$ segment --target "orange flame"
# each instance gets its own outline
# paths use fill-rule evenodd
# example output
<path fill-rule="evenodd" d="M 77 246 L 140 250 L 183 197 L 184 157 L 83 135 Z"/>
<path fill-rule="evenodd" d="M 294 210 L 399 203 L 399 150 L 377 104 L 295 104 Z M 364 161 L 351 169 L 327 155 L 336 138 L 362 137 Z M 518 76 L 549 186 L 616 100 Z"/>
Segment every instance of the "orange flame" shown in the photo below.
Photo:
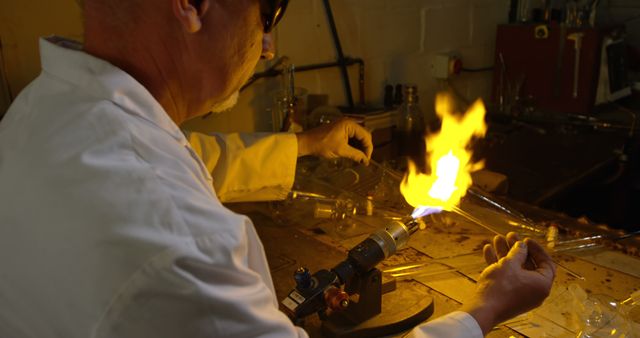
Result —
<path fill-rule="evenodd" d="M 442 120 L 441 132 L 431 135 L 425 136 L 427 148 L 427 162 L 431 171 L 430 175 L 421 173 L 413 162 L 409 162 L 408 171 L 401 184 L 400 189 L 407 202 L 415 208 L 427 207 L 451 211 L 465 194 L 472 182 L 471 173 L 484 167 L 484 162 L 472 163 L 471 158 L 472 154 L 467 148 L 472 137 L 481 137 L 485 135 L 487 127 L 484 121 L 485 109 L 481 100 L 477 100 L 469 109 L 464 116 L 460 117 L 453 114 L 453 100 L 448 94 L 437 94 L 436 99 L 436 113 Z"/>

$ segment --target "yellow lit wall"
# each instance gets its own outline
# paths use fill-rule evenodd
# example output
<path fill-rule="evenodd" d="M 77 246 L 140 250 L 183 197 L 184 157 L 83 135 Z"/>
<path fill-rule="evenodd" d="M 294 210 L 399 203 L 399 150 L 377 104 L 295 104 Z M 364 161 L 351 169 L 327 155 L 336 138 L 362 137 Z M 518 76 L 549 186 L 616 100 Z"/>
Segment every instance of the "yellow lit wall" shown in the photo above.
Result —
<path fill-rule="evenodd" d="M 32 0 L 26 1 L 0 0 L 0 36 L 7 77 L 11 93 L 14 97 L 31 81 L 40 73 L 40 63 L 38 49 L 38 38 L 42 36 L 58 35 L 80 40 L 82 35 L 81 13 L 78 6 L 74 0 Z"/>
<path fill-rule="evenodd" d="M 436 53 L 451 51 L 459 52 L 466 66 L 472 68 L 490 66 L 493 61 L 495 26 L 507 20 L 509 0 L 333 0 L 332 4 L 345 55 L 364 58 L 366 65 L 366 102 L 377 107 L 381 105 L 384 84 L 414 83 L 418 85 L 423 110 L 431 117 L 434 95 L 439 86 L 430 74 L 430 63 Z M 82 34 L 81 13 L 74 0 L 0 0 L 0 40 L 11 94 L 15 97 L 40 71 L 37 37 L 56 34 L 80 40 Z M 278 56 L 287 55 L 297 65 L 335 61 L 336 55 L 321 0 L 292 0 L 281 24 L 275 32 Z M 238 105 L 231 111 L 204 119 L 200 118 L 187 122 L 187 128 L 205 131 L 269 131 L 270 116 L 266 109 L 273 107 L 272 93 L 281 87 L 277 79 L 258 81 L 241 95 Z M 312 93 L 329 94 L 331 105 L 342 105 L 346 103 L 342 81 L 337 68 L 298 74 L 296 83 Z M 470 99 L 488 97 L 492 73 L 466 73 L 451 81 L 461 95 Z M 618 22 L 638 14 L 638 0 L 610 0 L 608 11 L 602 12 L 604 21 Z M 630 40 L 638 44 L 639 19 L 629 24 Z M 354 98 L 358 97 L 357 78 L 357 67 L 350 67 L 350 73 Z M 258 71 L 270 66 L 270 62 L 260 61 Z"/>
<path fill-rule="evenodd" d="M 507 21 L 510 0 L 335 0 L 331 3 L 345 55 L 365 59 L 366 77 L 365 94 L 368 105 L 382 107 L 384 84 L 398 84 L 413 83 L 418 85 L 421 106 L 428 118 L 435 118 L 433 103 L 436 92 L 445 86 L 431 75 L 431 63 L 437 53 L 457 51 L 468 68 L 492 67 L 496 26 Z M 290 2 L 287 12 L 276 32 L 278 56 L 287 55 L 296 66 L 335 61 L 336 55 L 322 0 L 296 0 Z M 270 115 L 267 109 L 273 106 L 271 94 L 280 87 L 277 79 L 259 81 L 242 95 L 238 106 L 228 113 L 223 113 L 204 120 L 196 119 L 187 123 L 189 128 L 203 131 L 226 130 L 269 130 Z M 347 101 L 339 69 L 334 68 L 297 74 L 297 85 L 305 88 L 312 94 L 329 94 L 329 104 L 334 105 L 345 105 Z M 450 81 L 457 92 L 468 99 L 489 98 L 492 72 L 466 73 Z M 350 76 L 354 98 L 358 98 L 357 67 L 350 67 Z"/>

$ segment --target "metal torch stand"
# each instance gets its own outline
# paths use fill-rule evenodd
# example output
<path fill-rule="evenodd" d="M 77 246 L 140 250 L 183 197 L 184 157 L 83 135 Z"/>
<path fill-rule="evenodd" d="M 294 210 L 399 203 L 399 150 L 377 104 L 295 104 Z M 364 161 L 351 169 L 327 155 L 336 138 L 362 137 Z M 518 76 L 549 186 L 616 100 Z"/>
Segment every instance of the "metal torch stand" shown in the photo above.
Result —
<path fill-rule="evenodd" d="M 433 313 L 433 298 L 415 288 L 417 282 L 401 282 L 402 287 L 398 288 L 395 280 L 383 283 L 380 270 L 374 268 L 368 273 L 354 277 L 344 288 L 350 294 L 358 294 L 357 301 L 352 300 L 348 308 L 344 311 L 331 313 L 322 324 L 322 332 L 324 336 L 341 338 L 356 337 L 378 337 L 395 334 L 408 330 L 429 318 Z"/>

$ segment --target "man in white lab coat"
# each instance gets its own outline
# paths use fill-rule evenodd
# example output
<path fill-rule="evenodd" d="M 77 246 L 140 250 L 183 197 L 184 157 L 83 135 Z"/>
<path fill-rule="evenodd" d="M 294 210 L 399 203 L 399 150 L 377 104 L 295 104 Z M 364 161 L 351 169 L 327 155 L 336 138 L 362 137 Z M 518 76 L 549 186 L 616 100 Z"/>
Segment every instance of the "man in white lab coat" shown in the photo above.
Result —
<path fill-rule="evenodd" d="M 85 46 L 58 37 L 40 40 L 43 73 L 19 95 L 0 124 L 0 337 L 303 337 L 307 334 L 280 313 L 263 248 L 250 220 L 225 208 L 218 199 L 239 200 L 252 193 L 256 200 L 282 196 L 291 185 L 297 156 L 311 154 L 328 157 L 345 156 L 365 163 L 371 155 L 371 136 L 349 120 L 302 134 L 282 134 L 263 137 L 184 135 L 177 126 L 186 119 L 229 105 L 261 56 L 273 56 L 269 33 L 284 12 L 286 0 L 85 0 Z M 547 295 L 554 276 L 553 262 L 536 243 L 497 236 L 494 245 L 485 247 L 485 256 L 490 264 L 480 279 L 477 294 L 459 311 L 413 329 L 412 335 L 419 337 L 481 337 L 499 322 L 539 305 Z M 364 152 L 348 147 L 347 140 L 352 136 L 364 143 Z M 537 262 L 537 269 L 527 269 L 524 263 L 529 255 Z"/>

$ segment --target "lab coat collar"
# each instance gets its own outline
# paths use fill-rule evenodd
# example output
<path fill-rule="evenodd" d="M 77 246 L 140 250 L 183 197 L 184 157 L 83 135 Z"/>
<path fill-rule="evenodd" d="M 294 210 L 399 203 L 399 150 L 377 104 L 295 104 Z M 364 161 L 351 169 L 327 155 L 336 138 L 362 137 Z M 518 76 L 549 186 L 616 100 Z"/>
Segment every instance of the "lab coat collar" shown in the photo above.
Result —
<path fill-rule="evenodd" d="M 183 134 L 156 99 L 151 95 L 145 87 L 124 71 L 103 60 L 88 54 L 82 50 L 82 45 L 77 42 L 54 36 L 40 39 L 40 47 L 42 68 L 45 72 L 74 84 L 93 95 L 110 101 L 129 113 L 137 115 L 164 130 L 182 144 L 187 142 Z"/>

